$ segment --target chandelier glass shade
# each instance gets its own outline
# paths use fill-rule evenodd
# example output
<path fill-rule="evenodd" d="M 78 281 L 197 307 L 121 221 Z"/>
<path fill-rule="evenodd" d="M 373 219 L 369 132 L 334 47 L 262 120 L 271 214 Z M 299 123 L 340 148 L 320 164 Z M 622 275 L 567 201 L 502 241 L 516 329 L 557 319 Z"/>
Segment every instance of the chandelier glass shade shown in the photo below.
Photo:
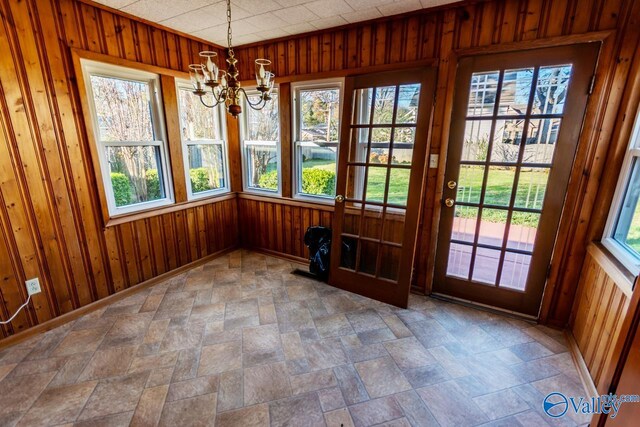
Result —
<path fill-rule="evenodd" d="M 227 110 L 233 117 L 237 117 L 242 111 L 242 98 L 244 97 L 248 106 L 253 109 L 260 110 L 271 100 L 271 93 L 273 89 L 275 75 L 271 70 L 271 61 L 267 59 L 255 59 L 255 72 L 257 85 L 256 89 L 259 94 L 258 98 L 251 99 L 242 87 L 238 78 L 239 74 L 237 67 L 238 62 L 233 51 L 231 27 L 231 7 L 230 0 L 227 0 L 227 22 L 228 26 L 227 39 L 228 44 L 227 53 L 227 69 L 221 71 L 217 63 L 217 53 L 213 51 L 203 51 L 199 53 L 201 62 L 189 65 L 189 71 L 194 94 L 198 95 L 201 101 L 206 107 L 214 108 L 221 104 L 225 104 Z"/>

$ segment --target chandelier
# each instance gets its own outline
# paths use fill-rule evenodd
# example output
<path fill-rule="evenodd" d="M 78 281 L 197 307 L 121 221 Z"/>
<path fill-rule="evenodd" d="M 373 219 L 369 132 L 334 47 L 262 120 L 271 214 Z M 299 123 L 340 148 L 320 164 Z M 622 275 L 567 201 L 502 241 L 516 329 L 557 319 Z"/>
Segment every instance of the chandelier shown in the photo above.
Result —
<path fill-rule="evenodd" d="M 231 15 L 231 0 L 227 0 L 227 22 L 228 26 L 227 37 L 228 44 L 226 61 L 228 65 L 227 70 L 220 70 L 216 62 L 217 53 L 212 51 L 203 51 L 199 53 L 203 63 L 189 65 L 190 78 L 194 89 L 193 93 L 198 95 L 203 105 L 209 108 L 214 108 L 224 103 L 228 111 L 233 117 L 237 117 L 242 111 L 242 96 L 245 97 L 247 105 L 255 110 L 260 110 L 272 99 L 271 94 L 274 83 L 274 73 L 270 71 L 271 61 L 267 59 L 255 59 L 255 72 L 257 84 L 256 88 L 259 93 L 259 100 L 252 102 L 238 80 L 239 74 L 232 44 Z M 204 98 L 209 94 L 213 103 L 207 103 Z"/>

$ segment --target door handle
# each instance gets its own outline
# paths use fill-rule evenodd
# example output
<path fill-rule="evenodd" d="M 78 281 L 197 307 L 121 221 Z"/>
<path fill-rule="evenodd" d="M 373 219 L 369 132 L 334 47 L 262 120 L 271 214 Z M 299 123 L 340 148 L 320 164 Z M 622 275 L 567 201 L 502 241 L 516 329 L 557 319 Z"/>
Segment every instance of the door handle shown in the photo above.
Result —
<path fill-rule="evenodd" d="M 342 195 L 338 195 L 335 197 L 335 201 L 339 203 L 345 202 L 344 201 L 344 196 Z"/>
<path fill-rule="evenodd" d="M 450 208 L 453 207 L 453 206 L 455 202 L 452 198 L 447 198 L 445 201 L 445 205 Z"/>

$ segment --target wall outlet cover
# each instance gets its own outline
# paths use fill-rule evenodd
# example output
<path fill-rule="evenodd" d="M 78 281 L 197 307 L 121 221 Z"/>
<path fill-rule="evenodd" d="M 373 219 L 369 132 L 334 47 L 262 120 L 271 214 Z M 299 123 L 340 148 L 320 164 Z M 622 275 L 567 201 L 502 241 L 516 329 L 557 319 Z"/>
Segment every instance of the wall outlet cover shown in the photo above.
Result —
<path fill-rule="evenodd" d="M 26 284 L 27 291 L 29 295 L 33 295 L 41 292 L 41 288 L 40 286 L 39 279 L 37 278 L 32 278 L 34 279 L 30 279 L 25 282 Z"/>

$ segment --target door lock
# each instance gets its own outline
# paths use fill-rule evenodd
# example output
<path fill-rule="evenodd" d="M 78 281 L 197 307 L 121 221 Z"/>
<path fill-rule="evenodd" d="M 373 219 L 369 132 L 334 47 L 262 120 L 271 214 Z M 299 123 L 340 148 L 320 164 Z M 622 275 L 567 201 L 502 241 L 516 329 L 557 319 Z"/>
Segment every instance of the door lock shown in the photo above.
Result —
<path fill-rule="evenodd" d="M 344 196 L 342 195 L 338 195 L 335 197 L 335 201 L 339 203 L 345 202 L 344 201 Z"/>
<path fill-rule="evenodd" d="M 450 189 L 455 189 L 457 185 L 457 182 L 452 180 L 450 180 L 449 182 L 448 180 L 447 187 Z"/>
<path fill-rule="evenodd" d="M 453 199 L 451 198 L 447 198 L 445 201 L 445 205 L 450 208 L 453 207 L 454 203 L 455 203 Z"/>

